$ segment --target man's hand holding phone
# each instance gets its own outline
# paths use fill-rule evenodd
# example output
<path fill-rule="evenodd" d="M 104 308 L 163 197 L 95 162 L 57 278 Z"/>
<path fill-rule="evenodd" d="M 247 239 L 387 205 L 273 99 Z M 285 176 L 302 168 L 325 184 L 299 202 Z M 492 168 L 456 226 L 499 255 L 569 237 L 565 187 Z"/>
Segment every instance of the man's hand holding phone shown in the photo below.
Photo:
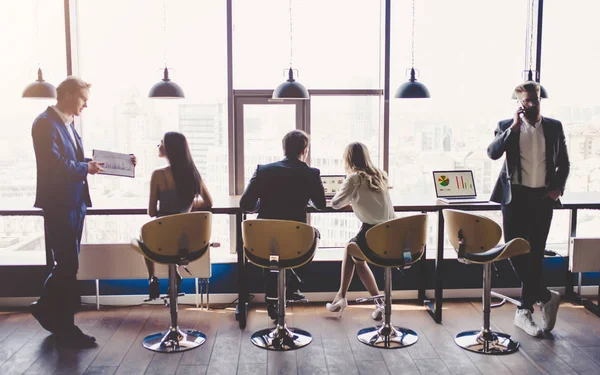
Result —
<path fill-rule="evenodd" d="M 520 129 L 522 122 L 522 117 L 525 113 L 525 109 L 523 108 L 522 104 L 518 104 L 520 105 L 515 113 L 511 127 L 510 126 L 511 131 L 520 131 Z"/>

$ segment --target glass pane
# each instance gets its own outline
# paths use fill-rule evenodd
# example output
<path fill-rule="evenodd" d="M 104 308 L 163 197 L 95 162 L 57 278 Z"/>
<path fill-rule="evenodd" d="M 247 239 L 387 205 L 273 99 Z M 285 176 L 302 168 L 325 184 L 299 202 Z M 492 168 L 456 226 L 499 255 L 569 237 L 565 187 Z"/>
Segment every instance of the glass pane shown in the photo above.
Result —
<path fill-rule="evenodd" d="M 0 48 L 4 53 L 0 61 L 0 72 L 3 72 L 2 85 L 0 92 L 3 120 L 0 124 L 0 130 L 4 136 L 0 138 L 0 201 L 4 209 L 31 208 L 35 200 L 36 180 L 36 166 L 31 134 L 32 124 L 36 117 L 50 105 L 55 104 L 54 100 L 36 99 L 25 99 L 21 97 L 25 87 L 36 80 L 38 67 L 42 68 L 44 80 L 56 87 L 66 76 L 64 14 L 63 1 L 58 0 L 46 1 L 23 0 L 3 2 L 0 14 Z M 7 216 L 0 218 L 0 265 L 42 265 L 46 263 L 45 253 L 43 217 L 31 217 Z"/>
<path fill-rule="evenodd" d="M 473 0 L 454 2 L 433 0 L 416 2 L 415 55 L 415 66 L 421 73 L 418 79 L 427 86 L 431 94 L 431 100 L 390 99 L 390 177 L 394 186 L 401 186 L 402 193 L 435 197 L 432 171 L 447 169 L 473 169 L 478 195 L 489 196 L 503 162 L 489 159 L 486 150 L 493 137 L 493 132 L 499 121 L 511 117 L 516 109 L 516 102 L 510 99 L 514 86 L 522 81 L 525 48 L 526 2 L 515 0 L 496 2 L 484 2 Z M 392 94 L 406 79 L 405 69 L 411 66 L 411 48 L 412 1 L 395 1 L 392 17 L 391 78 Z M 477 14 L 477 17 L 461 17 L 458 23 L 456 17 L 448 17 L 449 14 Z M 511 19 L 511 27 L 506 27 L 506 19 Z"/>
<path fill-rule="evenodd" d="M 346 0 L 303 0 L 292 2 L 292 67 L 299 70 L 298 80 L 308 88 L 380 88 L 381 13 L 380 1 Z M 273 0 L 260 0 L 258 1 L 234 1 L 233 6 L 234 40 L 234 64 L 235 88 L 274 88 L 288 78 L 282 72 L 290 66 L 290 5 L 289 1 Z"/>
<path fill-rule="evenodd" d="M 290 131 L 296 129 L 296 104 L 245 104 L 243 110 L 244 148 L 244 186 L 246 186 L 256 169 L 257 164 L 264 164 L 274 162 L 284 158 L 282 147 L 282 139 L 285 134 Z"/>
<path fill-rule="evenodd" d="M 380 165 L 379 160 L 380 149 L 379 147 L 381 118 L 380 109 L 380 96 L 344 96 L 340 97 L 320 96 L 311 96 L 311 166 L 319 168 L 322 174 L 345 174 L 343 156 L 346 146 L 351 142 L 359 141 L 365 144 L 369 150 L 372 160 L 376 165 Z"/>
<path fill-rule="evenodd" d="M 21 97 L 25 87 L 36 80 L 38 65 L 42 70 L 44 79 L 56 87 L 66 76 L 64 17 L 63 0 L 41 1 L 26 0 L 5 2 L 0 13 L 0 50 L 5 52 L 4 57 L 0 59 L 0 72 L 4 72 L 0 101 L 2 105 L 3 120 L 0 126 L 0 130 L 6 136 L 0 137 L 0 198 L 4 207 L 19 208 L 32 208 L 35 199 L 36 177 L 35 159 L 31 135 L 31 126 L 36 117 L 56 101 L 41 99 L 25 99 Z"/>
<path fill-rule="evenodd" d="M 600 10 L 600 2 L 592 0 L 582 0 L 575 2 L 566 2 L 552 0 L 544 2 L 544 14 L 543 57 L 541 81 L 548 92 L 549 99 L 544 100 L 542 107 L 542 114 L 560 120 L 564 127 L 571 164 L 571 169 L 566 188 L 566 192 L 578 192 L 597 191 L 600 180 L 600 99 L 595 91 L 600 84 L 600 72 L 597 65 L 600 60 L 600 51 L 597 47 L 587 48 L 583 46 L 598 46 L 600 42 L 600 33 L 598 27 L 597 15 Z M 566 72 L 570 67 L 576 68 L 583 80 Z"/>
<path fill-rule="evenodd" d="M 46 265 L 46 258 L 44 232 L 44 221 L 42 216 L 2 216 L 0 219 L 0 265 Z"/>
<path fill-rule="evenodd" d="M 105 176 L 91 176 L 89 180 L 94 207 L 147 207 L 150 177 L 153 170 L 166 166 L 166 161 L 157 156 L 157 146 L 166 131 L 180 131 L 186 136 L 196 165 L 215 199 L 228 194 L 226 47 L 226 2 L 173 1 L 166 3 L 161 0 L 141 0 L 123 1 L 110 0 L 106 1 L 77 1 L 77 52 L 75 59 L 79 76 L 92 83 L 90 101 L 81 118 L 83 141 L 89 156 L 94 148 L 134 154 L 139 158 L 134 179 Z M 182 100 L 164 100 L 147 98 L 150 88 L 161 79 L 165 64 L 173 69 L 170 78 L 182 87 L 186 97 Z M 114 224 L 127 217 L 114 220 L 109 217 L 92 219 L 97 221 L 97 228 L 106 238 L 95 237 L 89 241 L 111 242 L 115 238 L 127 240 L 131 238 L 128 227 Z M 140 223 L 133 224 L 131 229 L 139 230 Z M 106 20 L 110 20 L 110 27 L 106 28 Z M 106 225 L 106 229 L 100 230 L 100 225 Z"/>
<path fill-rule="evenodd" d="M 350 142 L 359 141 L 367 145 L 373 162 L 379 166 L 380 96 L 345 96 L 341 97 L 319 96 L 311 96 L 311 166 L 319 168 L 322 174 L 345 174 L 343 155 L 345 148 Z M 317 214 L 311 215 L 311 224 L 320 229 L 322 236 L 321 247 L 342 247 L 357 234 L 361 224 L 354 214 Z"/>

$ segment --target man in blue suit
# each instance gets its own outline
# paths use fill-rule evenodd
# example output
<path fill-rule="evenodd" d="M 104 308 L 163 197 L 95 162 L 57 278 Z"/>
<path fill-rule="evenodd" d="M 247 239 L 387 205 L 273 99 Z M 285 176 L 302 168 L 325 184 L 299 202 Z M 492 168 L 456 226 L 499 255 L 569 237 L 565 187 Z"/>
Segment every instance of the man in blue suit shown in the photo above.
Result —
<path fill-rule="evenodd" d="M 560 205 L 559 197 L 563 194 L 570 169 L 570 165 L 563 128 L 560 121 L 541 116 L 540 101 L 540 87 L 538 83 L 529 81 L 517 86 L 515 93 L 519 100 L 520 106 L 512 118 L 500 122 L 495 132 L 495 138 L 487 149 L 489 157 L 494 160 L 506 155 L 505 161 L 490 200 L 501 203 L 505 242 L 520 237 L 529 241 L 531 248 L 528 254 L 510 258 L 511 262 L 522 283 L 521 305 L 516 311 L 514 324 L 532 336 L 541 336 L 543 331 L 550 332 L 554 327 L 560 302 L 560 293 L 546 289 L 542 277 L 544 252 L 555 205 Z M 537 326 L 532 318 L 534 304 L 538 304 L 542 317 L 541 327 Z"/>
<path fill-rule="evenodd" d="M 309 167 L 305 162 L 308 155 L 309 145 L 309 137 L 304 131 L 294 130 L 284 136 L 282 143 L 285 158 L 277 162 L 258 166 L 243 194 L 240 201 L 240 207 L 247 212 L 258 212 L 258 218 L 285 220 L 291 220 L 306 223 L 307 204 L 311 202 L 313 206 L 320 210 L 326 207 L 326 201 L 319 169 Z M 288 273 L 288 278 L 286 296 L 287 300 L 300 300 L 305 298 L 303 294 L 299 289 L 303 281 L 304 274 L 309 263 Z M 265 273 L 266 283 L 266 291 L 265 296 L 268 302 L 268 315 L 273 319 L 278 318 L 275 303 L 277 295 L 276 288 L 276 276 L 267 269 Z"/>
<path fill-rule="evenodd" d="M 45 228 L 46 242 L 53 254 L 54 266 L 44 285 L 40 299 L 31 305 L 31 312 L 44 328 L 55 334 L 57 343 L 79 347 L 90 347 L 95 345 L 95 338 L 84 334 L 74 323 L 74 315 L 80 304 L 80 298 L 77 279 L 78 259 L 84 219 L 87 209 L 91 204 L 87 176 L 102 171 L 102 164 L 85 158 L 82 141 L 74 127 L 73 118 L 80 115 L 87 106 L 91 85 L 78 78 L 70 76 L 57 87 L 57 104 L 49 107 L 35 119 L 32 128 L 32 135 L 37 167 L 37 184 L 35 206 L 43 210 Z"/>

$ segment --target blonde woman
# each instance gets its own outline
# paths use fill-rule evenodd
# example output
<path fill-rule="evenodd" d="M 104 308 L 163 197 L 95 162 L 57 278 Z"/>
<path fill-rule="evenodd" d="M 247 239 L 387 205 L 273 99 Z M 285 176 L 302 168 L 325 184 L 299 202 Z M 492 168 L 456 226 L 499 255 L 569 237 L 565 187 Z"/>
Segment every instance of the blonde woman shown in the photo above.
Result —
<path fill-rule="evenodd" d="M 364 285 L 371 296 L 375 296 L 380 294 L 373 274 L 366 262 L 362 260 L 361 249 L 368 251 L 365 235 L 370 228 L 395 217 L 394 210 L 388 190 L 388 182 L 386 173 L 373 165 L 367 147 L 358 141 L 348 145 L 344 153 L 344 159 L 347 176 L 340 189 L 331 202 L 333 208 L 338 209 L 351 205 L 356 216 L 362 223 L 361 229 L 355 237 L 350 240 L 345 249 L 345 253 L 342 262 L 340 288 L 332 303 L 326 303 L 327 311 L 342 313 L 347 306 L 346 294 L 355 269 Z M 375 300 L 376 307 L 372 314 L 373 320 L 381 320 L 383 313 L 383 305 L 381 300 Z"/>

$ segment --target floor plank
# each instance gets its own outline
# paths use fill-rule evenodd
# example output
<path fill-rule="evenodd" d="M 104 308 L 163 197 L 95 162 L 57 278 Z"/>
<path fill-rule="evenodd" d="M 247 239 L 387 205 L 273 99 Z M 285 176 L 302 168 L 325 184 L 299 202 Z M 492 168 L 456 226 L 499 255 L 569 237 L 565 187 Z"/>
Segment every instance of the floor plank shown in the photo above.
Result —
<path fill-rule="evenodd" d="M 411 374 L 600 374 L 600 319 L 577 305 L 562 303 L 554 332 L 541 338 L 530 337 L 513 325 L 515 306 L 506 305 L 492 310 L 492 328 L 511 335 L 522 345 L 518 353 L 505 356 L 487 356 L 465 351 L 454 344 L 454 336 L 461 331 L 478 329 L 482 323 L 481 301 L 445 301 L 444 324 L 436 324 L 423 308 L 410 301 L 397 301 L 392 308 L 392 324 L 414 329 L 420 340 L 408 349 L 386 350 L 373 348 L 359 342 L 355 336 L 359 329 L 380 324 L 371 319 L 372 304 L 351 304 L 342 315 L 329 313 L 322 303 L 289 306 L 286 322 L 289 327 L 297 327 L 310 332 L 314 340 L 307 347 L 291 352 L 266 351 L 253 345 L 249 339 L 256 330 L 274 326 L 262 304 L 251 307 L 246 328 L 240 331 L 232 309 L 217 309 L 203 310 L 184 305 L 179 307 L 179 324 L 181 328 L 200 330 L 206 334 L 208 340 L 201 347 L 184 353 L 170 354 L 153 353 L 142 346 L 142 339 L 149 334 L 166 330 L 169 325 L 169 311 L 164 306 L 104 307 L 99 311 L 87 308 L 76 316 L 76 322 L 84 331 L 97 337 L 98 347 L 82 350 L 57 348 L 51 335 L 40 327 L 25 309 L 0 312 L 0 375 L 27 374 L 193 374 L 366 374 L 370 375 L 400 373 Z"/>

